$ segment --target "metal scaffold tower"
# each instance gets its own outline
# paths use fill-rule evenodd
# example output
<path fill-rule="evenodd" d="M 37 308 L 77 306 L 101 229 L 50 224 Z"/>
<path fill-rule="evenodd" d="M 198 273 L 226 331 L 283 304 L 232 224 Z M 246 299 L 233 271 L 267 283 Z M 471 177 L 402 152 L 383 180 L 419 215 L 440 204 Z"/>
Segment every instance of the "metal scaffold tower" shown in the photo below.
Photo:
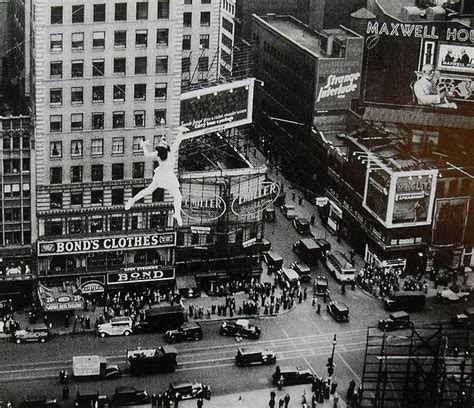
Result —
<path fill-rule="evenodd" d="M 474 334 L 472 329 L 457 329 L 439 324 L 435 326 L 420 326 L 407 331 L 386 333 L 374 327 L 368 327 L 362 386 L 363 394 L 360 407 L 392 408 L 411 408 L 420 407 L 438 408 L 449 407 L 470 408 L 474 406 L 473 364 L 472 353 L 474 342 Z"/>

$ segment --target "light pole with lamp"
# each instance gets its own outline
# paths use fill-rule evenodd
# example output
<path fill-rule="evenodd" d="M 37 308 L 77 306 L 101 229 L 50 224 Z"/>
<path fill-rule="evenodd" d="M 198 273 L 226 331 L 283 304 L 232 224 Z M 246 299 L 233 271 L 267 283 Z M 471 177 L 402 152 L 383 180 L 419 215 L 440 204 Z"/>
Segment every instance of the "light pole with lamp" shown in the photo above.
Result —
<path fill-rule="evenodd" d="M 335 364 L 334 363 L 334 358 L 335 350 L 337 342 L 337 336 L 335 333 L 333 338 L 332 345 L 332 351 L 331 356 L 328 360 L 327 366 L 328 370 L 328 376 L 331 377 L 334 373 Z"/>

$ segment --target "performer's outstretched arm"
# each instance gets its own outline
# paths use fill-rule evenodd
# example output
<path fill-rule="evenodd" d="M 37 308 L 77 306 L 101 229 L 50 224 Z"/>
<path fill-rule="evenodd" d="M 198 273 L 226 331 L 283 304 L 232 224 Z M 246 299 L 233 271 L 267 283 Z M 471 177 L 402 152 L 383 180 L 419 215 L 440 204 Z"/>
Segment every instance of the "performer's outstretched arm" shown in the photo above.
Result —
<path fill-rule="evenodd" d="M 156 158 L 157 156 L 157 152 L 155 151 L 149 151 L 147 147 L 149 145 L 149 141 L 143 140 L 139 142 L 141 146 L 145 157 L 152 157 Z"/>
<path fill-rule="evenodd" d="M 185 138 L 184 136 L 184 132 L 188 131 L 189 129 L 183 126 L 181 126 L 177 128 L 177 132 L 178 131 L 174 142 L 170 149 L 170 152 L 173 154 L 177 154 L 179 147 L 181 143 Z"/>

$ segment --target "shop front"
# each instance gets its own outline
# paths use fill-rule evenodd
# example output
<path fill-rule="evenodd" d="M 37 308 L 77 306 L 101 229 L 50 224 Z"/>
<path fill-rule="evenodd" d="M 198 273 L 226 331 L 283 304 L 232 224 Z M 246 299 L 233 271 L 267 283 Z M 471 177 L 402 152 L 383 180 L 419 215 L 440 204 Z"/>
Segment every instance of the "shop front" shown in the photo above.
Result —
<path fill-rule="evenodd" d="M 44 312 L 51 312 L 75 310 L 83 309 L 84 305 L 84 299 L 81 294 L 78 287 L 72 282 L 63 282 L 64 285 L 47 287 L 41 283 L 38 283 L 37 292 L 38 297 L 41 308 Z"/>

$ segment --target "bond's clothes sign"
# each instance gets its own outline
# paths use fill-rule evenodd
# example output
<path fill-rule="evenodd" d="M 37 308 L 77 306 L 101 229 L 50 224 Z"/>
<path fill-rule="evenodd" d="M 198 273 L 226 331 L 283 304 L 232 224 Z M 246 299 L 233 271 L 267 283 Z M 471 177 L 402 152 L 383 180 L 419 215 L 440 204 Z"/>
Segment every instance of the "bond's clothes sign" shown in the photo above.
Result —
<path fill-rule="evenodd" d="M 124 268 L 121 272 L 115 273 L 109 273 L 107 276 L 107 283 L 110 285 L 146 282 L 153 282 L 167 280 L 174 280 L 175 276 L 175 272 L 174 268 L 166 268 L 155 266 L 147 266 L 143 267 L 136 267 Z"/>
<path fill-rule="evenodd" d="M 466 224 L 469 204 L 469 197 L 458 197 L 454 198 L 449 198 L 437 199 L 435 208 L 434 217 L 432 241 L 433 245 L 455 245 L 462 244 L 464 237 L 465 228 Z"/>
<path fill-rule="evenodd" d="M 175 232 L 168 233 L 146 234 L 93 238 L 46 241 L 38 241 L 38 256 L 44 256 L 98 252 L 104 252 L 131 249 L 154 248 L 174 246 L 176 241 Z"/>

